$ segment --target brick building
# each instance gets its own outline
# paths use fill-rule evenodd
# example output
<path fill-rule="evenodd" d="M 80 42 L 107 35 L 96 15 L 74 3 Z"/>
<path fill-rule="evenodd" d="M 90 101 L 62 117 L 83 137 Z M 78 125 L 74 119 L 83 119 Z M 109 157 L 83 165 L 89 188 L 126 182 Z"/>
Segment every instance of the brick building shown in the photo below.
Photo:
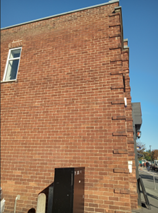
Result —
<path fill-rule="evenodd" d="M 32 208 L 36 208 L 38 194 L 46 189 L 54 180 L 54 169 L 68 167 L 85 167 L 84 213 L 99 212 L 131 212 L 131 209 L 137 207 L 136 169 L 135 162 L 132 113 L 129 78 L 129 55 L 128 40 L 123 40 L 122 12 L 118 0 L 114 0 L 103 4 L 29 22 L 1 29 L 1 159 L 1 184 L 6 202 L 5 213 L 13 212 L 15 196 L 20 195 L 17 205 L 17 213 L 26 213 Z"/>

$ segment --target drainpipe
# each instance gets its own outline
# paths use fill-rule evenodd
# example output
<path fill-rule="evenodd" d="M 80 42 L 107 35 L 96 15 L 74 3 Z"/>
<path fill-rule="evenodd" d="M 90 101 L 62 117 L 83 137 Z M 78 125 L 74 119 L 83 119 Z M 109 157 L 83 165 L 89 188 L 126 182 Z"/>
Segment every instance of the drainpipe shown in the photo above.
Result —
<path fill-rule="evenodd" d="M 138 164 L 138 155 L 136 143 L 137 135 L 137 127 L 135 124 L 134 129 L 134 144 L 135 158 L 136 171 L 136 175 L 137 181 L 139 177 Z M 138 181 L 137 183 L 137 187 L 138 199 L 138 205 L 141 206 L 141 196 L 138 185 Z"/>

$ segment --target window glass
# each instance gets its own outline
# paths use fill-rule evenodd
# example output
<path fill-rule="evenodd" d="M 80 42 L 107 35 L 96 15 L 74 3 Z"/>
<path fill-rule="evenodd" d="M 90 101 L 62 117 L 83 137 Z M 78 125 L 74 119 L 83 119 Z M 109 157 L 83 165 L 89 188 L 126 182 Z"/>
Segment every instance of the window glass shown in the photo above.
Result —
<path fill-rule="evenodd" d="M 9 50 L 9 54 L 8 57 L 5 71 L 3 80 L 5 81 L 14 80 L 17 78 L 17 74 L 19 65 L 21 50 L 21 48 L 17 48 Z"/>
<path fill-rule="evenodd" d="M 5 77 L 5 81 L 10 80 L 16 79 L 17 70 L 18 68 L 19 60 L 20 59 L 16 60 L 9 61 L 7 69 L 7 72 Z"/>
<path fill-rule="evenodd" d="M 10 56 L 9 59 L 16 58 L 16 57 L 20 57 L 20 55 L 21 49 L 17 49 L 15 50 L 11 50 Z"/>

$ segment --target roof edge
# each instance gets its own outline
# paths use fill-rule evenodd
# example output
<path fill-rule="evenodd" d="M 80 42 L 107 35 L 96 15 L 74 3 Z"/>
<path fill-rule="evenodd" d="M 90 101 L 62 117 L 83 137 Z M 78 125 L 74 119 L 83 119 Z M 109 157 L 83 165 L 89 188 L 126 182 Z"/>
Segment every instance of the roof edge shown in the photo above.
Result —
<path fill-rule="evenodd" d="M 3 30 L 19 26 L 31 23 L 40 21 L 56 17 L 69 14 L 71 13 L 78 12 L 80 11 L 89 9 L 102 6 L 115 3 L 119 2 L 119 0 L 111 0 L 108 2 L 92 6 L 79 9 L 66 12 L 57 14 L 55 15 L 49 16 L 44 18 L 36 19 L 31 21 L 25 22 L 19 24 L 13 25 L 7 27 L 1 28 L 0 29 Z"/>

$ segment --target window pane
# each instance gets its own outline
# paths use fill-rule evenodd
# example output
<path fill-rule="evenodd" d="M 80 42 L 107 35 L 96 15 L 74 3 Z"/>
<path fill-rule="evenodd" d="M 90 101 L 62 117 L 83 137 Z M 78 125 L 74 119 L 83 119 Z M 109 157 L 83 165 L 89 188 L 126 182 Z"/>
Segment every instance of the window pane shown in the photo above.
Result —
<path fill-rule="evenodd" d="M 16 58 L 16 57 L 20 57 L 20 55 L 21 49 L 17 49 L 15 50 L 11 50 L 10 56 L 9 59 Z"/>
<path fill-rule="evenodd" d="M 17 69 L 18 69 L 19 59 L 18 60 L 10 61 L 8 63 L 7 72 L 5 78 L 6 82 L 8 80 L 11 80 L 16 79 Z"/>

